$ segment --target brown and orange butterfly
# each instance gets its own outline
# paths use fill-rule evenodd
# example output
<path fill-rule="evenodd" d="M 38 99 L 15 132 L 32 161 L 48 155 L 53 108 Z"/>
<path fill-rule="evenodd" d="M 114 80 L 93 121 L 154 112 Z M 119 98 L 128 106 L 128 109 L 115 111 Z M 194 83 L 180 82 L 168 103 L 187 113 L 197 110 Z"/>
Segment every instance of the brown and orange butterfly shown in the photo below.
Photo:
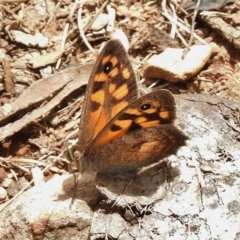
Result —
<path fill-rule="evenodd" d="M 109 171 L 113 169 L 120 169 L 137 170 L 142 167 L 155 163 L 167 155 L 175 151 L 184 144 L 186 137 L 178 128 L 173 125 L 176 115 L 175 103 L 174 98 L 170 92 L 166 90 L 159 90 L 153 91 L 145 95 L 140 96 L 137 82 L 129 57 L 120 41 L 115 39 L 108 41 L 98 58 L 90 77 L 86 91 L 85 102 L 82 111 L 82 115 L 79 127 L 79 138 L 78 142 L 72 150 L 72 156 L 77 163 L 80 173 L 104 170 Z"/>

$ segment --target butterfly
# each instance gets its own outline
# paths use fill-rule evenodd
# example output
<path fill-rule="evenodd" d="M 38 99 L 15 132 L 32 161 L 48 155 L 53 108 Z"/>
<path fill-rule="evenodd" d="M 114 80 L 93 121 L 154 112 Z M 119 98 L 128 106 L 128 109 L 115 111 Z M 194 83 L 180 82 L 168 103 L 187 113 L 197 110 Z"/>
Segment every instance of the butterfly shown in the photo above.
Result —
<path fill-rule="evenodd" d="M 184 145 L 187 138 L 181 130 L 174 126 L 174 121 L 176 117 L 176 110 L 174 96 L 167 90 L 156 90 L 142 96 L 140 94 L 138 83 L 132 66 L 129 57 L 120 41 L 116 39 L 111 39 L 106 44 L 99 56 L 93 69 L 86 89 L 85 100 L 82 110 L 81 120 L 79 126 L 79 136 L 77 144 L 73 147 L 71 155 L 79 170 L 82 174 L 86 172 L 97 172 L 102 170 L 111 171 L 115 169 L 128 170 L 136 171 L 141 168 L 157 162 L 168 155 L 175 152 L 180 146 Z"/>

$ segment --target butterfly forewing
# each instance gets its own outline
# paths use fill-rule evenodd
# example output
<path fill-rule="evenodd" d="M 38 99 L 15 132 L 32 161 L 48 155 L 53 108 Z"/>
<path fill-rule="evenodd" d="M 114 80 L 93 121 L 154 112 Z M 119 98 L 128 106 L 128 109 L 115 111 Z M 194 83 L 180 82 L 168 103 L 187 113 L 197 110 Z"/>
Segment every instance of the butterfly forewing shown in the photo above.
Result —
<path fill-rule="evenodd" d="M 107 126 L 109 121 L 138 97 L 138 88 L 135 75 L 129 58 L 122 44 L 117 40 L 110 40 L 105 46 L 100 54 L 91 74 L 87 88 L 86 93 L 81 120 L 79 127 L 79 146 L 83 149 L 88 146 L 95 137 Z"/>

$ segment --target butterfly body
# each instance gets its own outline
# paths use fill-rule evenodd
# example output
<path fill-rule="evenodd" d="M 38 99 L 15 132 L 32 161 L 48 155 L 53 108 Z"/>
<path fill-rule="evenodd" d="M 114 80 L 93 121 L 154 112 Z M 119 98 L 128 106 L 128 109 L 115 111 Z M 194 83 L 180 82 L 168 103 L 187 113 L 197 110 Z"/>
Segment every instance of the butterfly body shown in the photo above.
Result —
<path fill-rule="evenodd" d="M 186 137 L 178 128 L 173 125 L 176 117 L 175 102 L 174 98 L 170 92 L 166 90 L 159 90 L 151 92 L 143 96 L 139 95 L 138 85 L 136 79 L 133 69 L 127 54 L 121 43 L 117 40 L 110 40 L 106 45 L 100 55 L 91 74 L 87 88 L 79 130 L 79 140 L 75 148 L 73 156 L 80 172 L 97 172 L 101 170 L 111 171 L 115 169 L 130 170 L 136 171 L 140 168 L 149 165 L 158 161 L 169 154 L 175 151 L 184 144 Z"/>

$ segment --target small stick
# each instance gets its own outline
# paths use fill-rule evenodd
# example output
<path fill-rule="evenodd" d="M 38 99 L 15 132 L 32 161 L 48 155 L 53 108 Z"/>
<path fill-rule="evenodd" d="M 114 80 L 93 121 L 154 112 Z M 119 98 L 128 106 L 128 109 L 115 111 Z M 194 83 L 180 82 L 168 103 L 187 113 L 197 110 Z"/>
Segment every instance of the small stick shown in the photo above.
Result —
<path fill-rule="evenodd" d="M 16 93 L 15 86 L 13 82 L 14 75 L 13 74 L 11 71 L 10 65 L 10 61 L 6 58 L 3 58 L 2 61 L 2 65 L 4 73 L 4 87 L 6 91 L 7 92 L 13 94 L 15 94 Z"/>
<path fill-rule="evenodd" d="M 85 35 L 85 33 L 82 22 L 82 17 L 81 19 L 82 14 L 83 2 L 83 1 L 80 2 L 80 6 L 78 12 L 77 23 L 80 34 L 81 37 L 83 41 L 90 51 L 94 53 L 94 50 L 88 41 Z"/>
<path fill-rule="evenodd" d="M 42 33 L 44 33 L 50 24 L 56 14 L 57 11 L 60 6 L 61 1 L 59 1 L 56 6 L 53 12 L 53 13 L 48 20 L 48 23 L 47 21 L 46 25 L 43 30 Z"/>
<path fill-rule="evenodd" d="M 83 30 L 84 30 L 84 33 L 89 29 L 98 16 L 103 10 L 107 5 L 109 1 L 110 0 L 106 0 L 101 7 L 94 17 L 90 20 L 92 21 L 88 21 L 90 22 L 85 26 Z"/>
<path fill-rule="evenodd" d="M 109 21 L 106 29 L 108 33 L 109 32 L 112 32 L 114 28 L 114 24 L 116 16 L 116 12 L 114 8 L 113 8 L 109 5 L 107 5 L 107 10 L 109 17 Z"/>

